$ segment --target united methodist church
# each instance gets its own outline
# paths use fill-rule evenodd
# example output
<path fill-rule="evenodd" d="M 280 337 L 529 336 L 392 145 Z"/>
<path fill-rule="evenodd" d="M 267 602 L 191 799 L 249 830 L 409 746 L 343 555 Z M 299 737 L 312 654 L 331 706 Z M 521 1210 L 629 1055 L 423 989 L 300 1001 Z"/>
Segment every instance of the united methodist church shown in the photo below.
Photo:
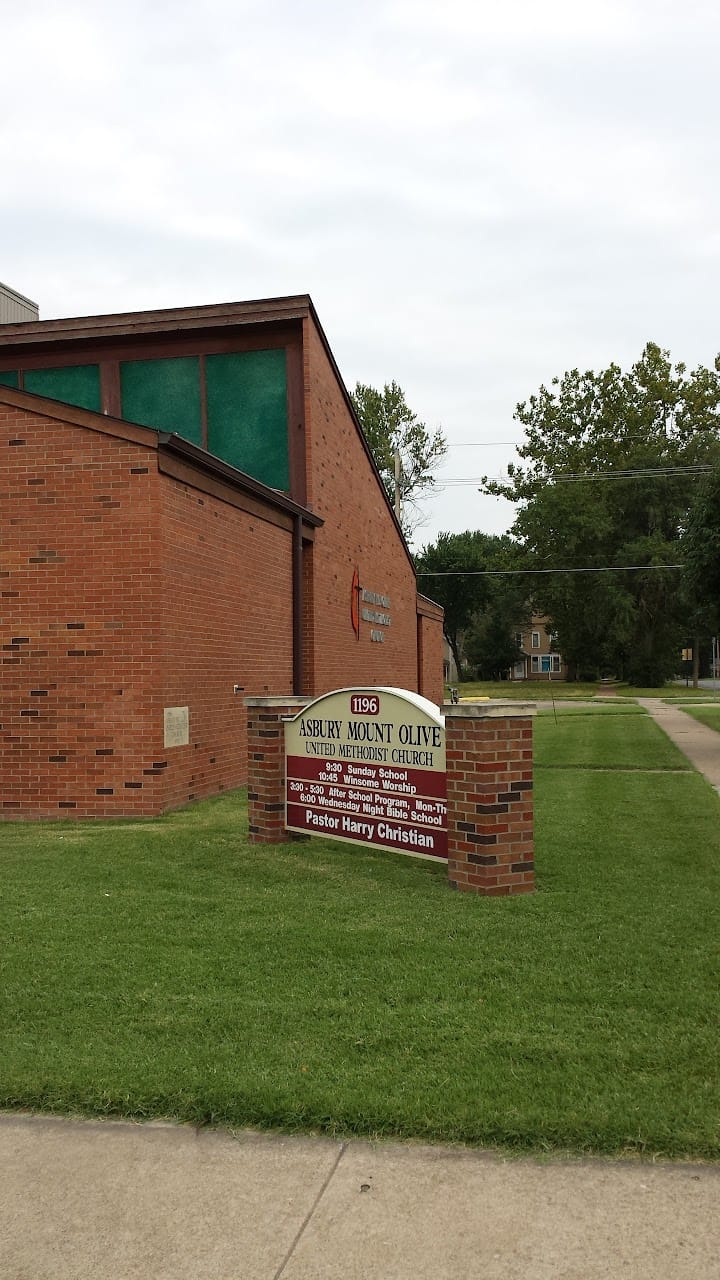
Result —
<path fill-rule="evenodd" d="M 442 695 L 442 611 L 418 592 L 412 560 L 309 296 L 47 321 L 24 317 L 0 324 L 0 781 L 0 813 L 5 819 L 153 815 L 242 784 L 247 776 L 244 696 L 318 695 L 336 687 L 382 685 L 417 691 L 438 704 Z"/>

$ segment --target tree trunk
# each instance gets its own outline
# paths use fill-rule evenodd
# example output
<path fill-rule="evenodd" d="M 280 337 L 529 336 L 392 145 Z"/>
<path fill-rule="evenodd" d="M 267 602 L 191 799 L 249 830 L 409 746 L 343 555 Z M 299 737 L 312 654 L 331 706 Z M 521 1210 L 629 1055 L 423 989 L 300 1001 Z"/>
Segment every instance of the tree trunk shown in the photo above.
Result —
<path fill-rule="evenodd" d="M 692 680 L 693 688 L 696 689 L 699 687 L 699 673 L 700 651 L 700 644 L 699 637 L 694 637 L 693 654 L 693 659 Z"/>
<path fill-rule="evenodd" d="M 446 637 L 450 646 L 456 667 L 456 678 L 459 683 L 462 676 L 462 670 L 458 642 L 458 637 L 455 635 L 450 635 L 446 633 Z"/>

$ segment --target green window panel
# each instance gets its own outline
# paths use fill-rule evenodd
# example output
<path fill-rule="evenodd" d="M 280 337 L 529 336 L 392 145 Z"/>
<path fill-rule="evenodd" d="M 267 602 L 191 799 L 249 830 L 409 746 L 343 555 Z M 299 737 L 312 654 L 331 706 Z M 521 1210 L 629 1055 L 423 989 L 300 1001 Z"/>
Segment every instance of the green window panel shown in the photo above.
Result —
<path fill-rule="evenodd" d="M 98 412 L 101 410 L 99 365 L 82 365 L 57 368 L 26 370 L 24 374 L 24 386 L 27 391 L 59 401 Z"/>
<path fill-rule="evenodd" d="M 199 357 L 174 357 L 162 359 L 121 362 L 120 374 L 122 415 L 124 419 L 159 430 L 175 433 L 202 447 L 202 426 L 199 363 Z"/>
<path fill-rule="evenodd" d="M 19 385 L 19 376 L 17 371 L 8 371 L 4 372 L 0 372 L 0 385 L 2 385 L 17 389 Z"/>
<path fill-rule="evenodd" d="M 286 367 L 285 349 L 274 349 L 206 356 L 208 447 L 213 454 L 270 486 L 289 491 Z"/>

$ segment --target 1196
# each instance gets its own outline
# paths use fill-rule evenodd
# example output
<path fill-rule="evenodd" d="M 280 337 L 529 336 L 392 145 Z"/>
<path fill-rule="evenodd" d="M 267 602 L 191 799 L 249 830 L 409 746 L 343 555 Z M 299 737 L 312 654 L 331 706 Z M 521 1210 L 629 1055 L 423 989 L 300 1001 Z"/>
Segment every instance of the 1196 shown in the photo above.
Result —
<path fill-rule="evenodd" d="M 351 714 L 358 715 L 375 715 L 379 714 L 380 708 L 380 700 L 377 695 L 361 694 L 355 694 L 351 696 L 350 705 Z"/>

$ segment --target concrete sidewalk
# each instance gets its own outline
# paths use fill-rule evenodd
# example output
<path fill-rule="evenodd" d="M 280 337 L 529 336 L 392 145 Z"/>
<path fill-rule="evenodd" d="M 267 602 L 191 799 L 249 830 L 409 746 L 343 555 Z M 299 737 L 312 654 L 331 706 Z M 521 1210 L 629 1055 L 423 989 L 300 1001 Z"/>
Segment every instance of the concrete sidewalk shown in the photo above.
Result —
<path fill-rule="evenodd" d="M 140 1125 L 7 1115 L 0 1117 L 0 1275 L 6 1280 L 282 1280 L 574 1280 L 624 1276 L 628 1280 L 716 1280 L 720 1274 L 720 1170 L 717 1166 L 511 1160 L 462 1149 L 220 1132 L 160 1124 Z"/>
<path fill-rule="evenodd" d="M 698 771 L 703 774 L 713 787 L 720 793 L 720 733 L 700 723 L 682 709 L 676 706 L 669 705 L 658 698 L 636 698 L 637 703 L 645 708 L 655 721 L 687 757 Z M 694 706 L 703 704 L 693 703 Z"/>

